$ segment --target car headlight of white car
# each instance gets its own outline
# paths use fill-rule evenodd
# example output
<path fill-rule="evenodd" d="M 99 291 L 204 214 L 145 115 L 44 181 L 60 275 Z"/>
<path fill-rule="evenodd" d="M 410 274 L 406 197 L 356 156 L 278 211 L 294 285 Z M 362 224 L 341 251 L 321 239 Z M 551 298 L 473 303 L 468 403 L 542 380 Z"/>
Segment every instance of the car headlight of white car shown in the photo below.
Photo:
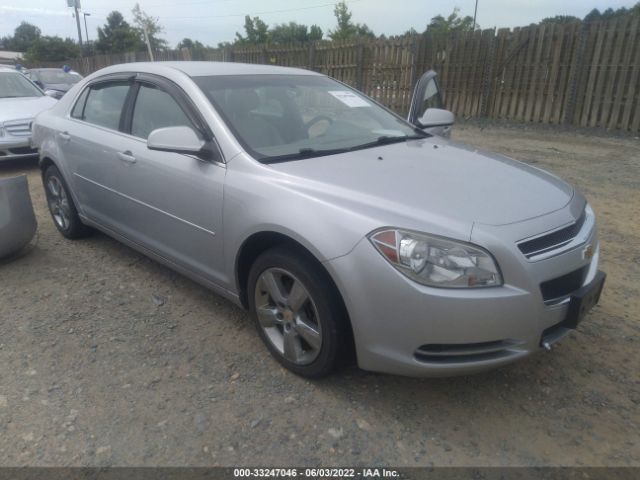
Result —
<path fill-rule="evenodd" d="M 421 284 L 433 287 L 456 288 L 473 288 L 498 286 L 502 285 L 502 278 L 497 264 L 490 253 L 478 246 L 442 237 L 394 228 L 387 228 L 373 232 L 367 237 L 384 258 L 403 274 Z"/>

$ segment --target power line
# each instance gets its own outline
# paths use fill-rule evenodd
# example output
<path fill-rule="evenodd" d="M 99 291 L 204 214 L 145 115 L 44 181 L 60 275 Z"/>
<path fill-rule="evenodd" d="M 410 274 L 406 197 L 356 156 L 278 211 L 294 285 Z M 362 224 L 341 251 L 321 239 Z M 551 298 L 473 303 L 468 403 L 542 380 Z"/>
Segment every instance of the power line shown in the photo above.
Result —
<path fill-rule="evenodd" d="M 157 18 L 186 19 L 220 18 L 243 17 L 247 15 L 253 16 L 264 15 L 279 13 L 283 13 L 313 9 L 331 6 L 335 6 L 335 2 L 329 3 L 305 7 L 294 8 L 257 12 L 250 14 L 245 13 L 231 14 L 219 15 L 205 16 L 201 15 L 197 16 L 165 16 L 167 17 L 160 16 Z M 348 0 L 344 3 L 352 3 L 364 0 Z"/>

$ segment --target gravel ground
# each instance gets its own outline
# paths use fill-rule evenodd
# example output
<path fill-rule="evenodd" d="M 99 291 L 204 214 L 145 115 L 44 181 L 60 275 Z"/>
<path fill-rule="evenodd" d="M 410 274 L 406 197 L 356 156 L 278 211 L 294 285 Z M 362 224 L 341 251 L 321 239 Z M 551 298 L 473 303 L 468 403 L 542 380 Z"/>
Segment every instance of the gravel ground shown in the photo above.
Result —
<path fill-rule="evenodd" d="M 367 373 L 352 367 L 326 380 L 309 382 L 285 371 L 268 355 L 244 311 L 179 275 L 99 233 L 82 241 L 68 242 L 57 233 L 47 213 L 39 173 L 34 163 L 0 164 L 0 176 L 27 173 L 39 223 L 37 246 L 27 254 L 0 267 L 0 462 L 4 465 L 342 465 L 529 465 L 618 466 L 640 465 L 640 302 L 640 141 L 636 138 L 618 138 L 534 129 L 459 125 L 454 138 L 500 152 L 553 171 L 579 187 L 591 201 L 599 217 L 602 246 L 602 268 L 610 275 L 601 301 L 575 333 L 547 352 L 490 373 L 462 378 L 420 380 Z"/>

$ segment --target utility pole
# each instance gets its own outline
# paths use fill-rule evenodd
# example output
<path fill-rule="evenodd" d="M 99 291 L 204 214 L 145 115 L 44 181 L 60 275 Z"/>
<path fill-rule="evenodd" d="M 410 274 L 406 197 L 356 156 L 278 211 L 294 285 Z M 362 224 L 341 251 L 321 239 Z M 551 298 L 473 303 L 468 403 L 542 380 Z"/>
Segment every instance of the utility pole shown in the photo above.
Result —
<path fill-rule="evenodd" d="M 82 53 L 83 44 L 81 30 L 81 26 L 79 16 L 80 0 L 67 0 L 67 5 L 74 8 L 75 12 L 75 17 L 77 26 L 78 38 L 80 49 Z"/>
<path fill-rule="evenodd" d="M 143 30 L 145 42 L 147 46 L 150 61 L 154 63 L 154 58 L 153 53 L 149 39 L 146 23 L 143 23 Z"/>
<path fill-rule="evenodd" d="M 475 32 L 476 24 L 476 18 L 477 14 L 478 0 L 476 0 L 475 3 L 475 7 L 473 21 L 473 29 Z"/>
<path fill-rule="evenodd" d="M 85 34 L 87 44 L 89 44 L 88 30 L 87 25 L 87 16 L 91 16 L 91 14 L 89 13 L 84 12 L 83 14 L 84 18 L 85 28 Z"/>

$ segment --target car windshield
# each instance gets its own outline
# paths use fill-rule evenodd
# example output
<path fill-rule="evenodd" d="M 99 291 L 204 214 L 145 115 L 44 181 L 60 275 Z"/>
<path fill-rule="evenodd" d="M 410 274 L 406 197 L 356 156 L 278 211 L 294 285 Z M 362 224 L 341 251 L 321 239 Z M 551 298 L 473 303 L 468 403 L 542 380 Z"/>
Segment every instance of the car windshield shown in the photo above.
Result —
<path fill-rule="evenodd" d="M 62 84 L 71 85 L 76 83 L 82 79 L 81 75 L 74 73 L 68 73 L 62 70 L 43 70 L 34 72 L 36 77 L 44 84 Z"/>
<path fill-rule="evenodd" d="M 44 94 L 22 74 L 17 72 L 0 72 L 0 98 L 34 97 L 39 97 Z"/>
<path fill-rule="evenodd" d="M 194 77 L 194 82 L 199 86 L 245 148 L 256 158 L 265 163 L 315 157 L 428 136 L 358 92 L 328 77 L 311 75 L 238 75 L 234 76 L 208 76 Z"/>

